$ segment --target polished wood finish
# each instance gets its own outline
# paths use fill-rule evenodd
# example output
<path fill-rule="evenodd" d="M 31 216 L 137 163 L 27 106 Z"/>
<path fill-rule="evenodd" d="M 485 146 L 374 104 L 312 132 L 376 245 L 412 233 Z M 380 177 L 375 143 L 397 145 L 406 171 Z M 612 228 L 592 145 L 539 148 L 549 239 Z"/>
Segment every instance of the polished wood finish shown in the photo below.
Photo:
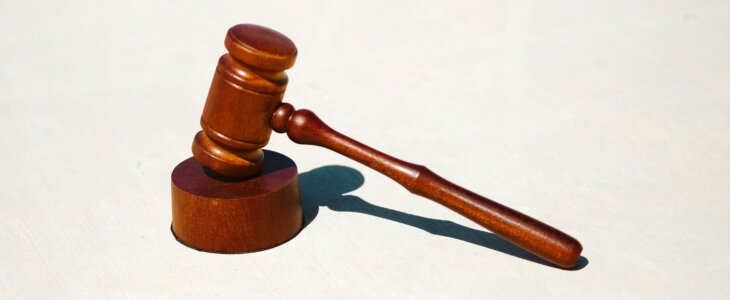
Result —
<path fill-rule="evenodd" d="M 290 104 L 284 103 L 276 110 L 272 119 L 272 126 L 275 131 L 281 133 L 285 132 L 291 140 L 297 143 L 321 146 L 332 150 L 361 163 L 391 178 L 413 193 L 435 201 L 464 216 L 518 246 L 556 265 L 567 268 L 574 267 L 580 256 L 583 247 L 576 239 L 550 226 L 517 211 L 465 189 L 442 178 L 425 167 L 400 160 L 376 150 L 350 138 L 330 128 L 313 113 L 307 109 L 295 110 Z"/>
<path fill-rule="evenodd" d="M 296 166 L 292 160 L 281 154 L 265 150 L 266 160 L 263 161 L 260 175 L 249 179 L 239 180 L 231 180 L 204 168 L 196 159 L 190 158 L 180 163 L 172 172 L 172 231 L 178 240 L 189 247 L 203 251 L 222 253 L 236 253 L 256 251 L 270 248 L 283 243 L 295 236 L 303 226 L 303 215 L 299 196 L 298 175 Z"/>
<path fill-rule="evenodd" d="M 259 172 L 263 156 L 261 150 L 268 142 L 271 133 L 270 118 L 277 106 L 281 103 L 288 80 L 285 70 L 291 67 L 296 59 L 297 49 L 289 38 L 271 29 L 251 24 L 241 24 L 230 28 L 225 39 L 225 45 L 229 53 L 221 56 L 213 78 L 200 122 L 203 130 L 196 135 L 192 147 L 193 155 L 203 164 L 230 178 L 241 178 L 255 176 Z"/>
<path fill-rule="evenodd" d="M 259 150 L 267 144 L 272 129 L 281 133 L 285 132 L 294 142 L 326 147 L 368 166 L 390 177 L 412 192 L 435 201 L 457 212 L 515 244 L 556 265 L 568 268 L 575 265 L 583 248 L 577 240 L 562 232 L 530 217 L 465 189 L 442 178 L 425 167 L 400 160 L 371 148 L 333 130 L 309 110 L 296 110 L 289 104 L 281 104 L 287 81 L 285 70 L 294 64 L 297 51 L 292 41 L 276 31 L 255 25 L 236 25 L 229 30 L 224 42 L 229 52 L 221 57 L 213 79 L 201 120 L 203 130 L 196 135 L 193 144 L 193 154 L 201 164 L 229 178 L 250 178 L 258 174 L 262 165 L 266 166 L 270 158 Z M 214 181 L 198 171 L 186 184 L 176 184 L 173 173 L 173 191 L 175 218 L 173 228 L 181 240 L 195 247 L 223 252 L 232 250 L 220 244 L 208 244 L 210 239 L 229 241 L 241 235 L 248 242 L 270 245 L 291 235 L 299 224 L 293 221 L 299 214 L 294 206 L 294 191 L 288 190 L 283 197 L 273 190 L 262 190 L 255 197 L 256 201 L 220 201 L 209 193 L 212 186 L 238 200 L 245 198 L 254 183 L 265 185 L 266 173 L 245 182 L 246 188 Z M 283 207 L 266 207 L 262 201 L 271 197 Z M 202 182 L 216 182 L 204 190 L 190 190 L 190 186 L 201 186 Z M 278 230 L 284 230 L 274 239 L 267 238 Z M 283 225 L 273 222 L 281 219 L 289 220 Z M 218 231 L 231 225 L 235 230 Z M 221 210 L 222 203 L 226 204 L 226 210 Z"/>

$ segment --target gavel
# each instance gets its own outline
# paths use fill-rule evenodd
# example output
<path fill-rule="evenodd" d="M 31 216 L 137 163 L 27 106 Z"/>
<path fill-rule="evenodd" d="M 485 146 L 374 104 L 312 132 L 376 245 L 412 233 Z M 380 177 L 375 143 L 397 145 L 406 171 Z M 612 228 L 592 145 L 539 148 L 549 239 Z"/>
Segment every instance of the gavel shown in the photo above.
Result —
<path fill-rule="evenodd" d="M 229 52 L 219 59 L 200 121 L 202 130 L 195 135 L 192 150 L 194 157 L 203 167 L 208 175 L 226 182 L 254 182 L 262 177 L 262 166 L 271 158 L 262 149 L 268 142 L 272 132 L 285 133 L 295 143 L 321 146 L 332 150 L 386 175 L 413 193 L 432 200 L 460 214 L 519 247 L 559 267 L 570 268 L 575 266 L 582 250 L 581 244 L 574 238 L 542 222 L 450 182 L 423 166 L 403 161 L 374 149 L 332 129 L 307 109 L 296 109 L 290 104 L 282 102 L 288 81 L 285 71 L 294 65 L 298 52 L 294 43 L 286 36 L 269 28 L 248 24 L 240 24 L 229 29 L 225 39 L 225 46 Z M 205 208 L 191 208 L 193 204 L 177 204 L 174 184 L 173 199 L 176 211 L 173 215 L 173 231 L 184 244 L 183 235 L 193 231 L 193 226 L 184 227 L 193 214 L 198 214 L 195 218 L 226 218 L 230 215 L 212 216 L 213 207 L 219 207 L 225 197 L 211 196 L 204 199 L 217 199 Z M 276 227 L 288 221 L 298 232 L 300 213 L 299 208 L 290 205 L 281 210 L 292 210 L 290 221 L 273 220 L 265 226 Z M 217 223 L 203 235 L 218 235 L 224 226 Z M 257 218 L 259 212 L 246 211 L 241 218 Z M 256 229 L 242 228 L 237 231 L 245 235 Z M 289 198 L 298 198 L 298 191 L 288 192 Z M 180 193 L 190 193 L 191 189 L 183 187 Z M 211 180 L 205 179 L 207 189 L 211 187 Z M 232 187 L 223 186 L 218 189 L 237 189 Z M 187 198 L 201 199 L 198 194 Z M 282 243 L 283 236 L 275 243 Z M 230 233 L 235 229 L 224 229 Z M 178 179 L 177 186 L 183 186 Z"/>

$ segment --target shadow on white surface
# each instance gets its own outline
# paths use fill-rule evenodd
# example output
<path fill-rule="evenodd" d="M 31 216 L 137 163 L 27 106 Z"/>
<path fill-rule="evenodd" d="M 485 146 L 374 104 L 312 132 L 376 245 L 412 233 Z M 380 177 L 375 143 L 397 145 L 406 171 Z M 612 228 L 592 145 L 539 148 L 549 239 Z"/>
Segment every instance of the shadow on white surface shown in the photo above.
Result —
<path fill-rule="evenodd" d="M 329 208 L 334 211 L 361 213 L 389 220 L 407 225 L 423 230 L 432 234 L 459 240 L 501 252 L 516 257 L 551 267 L 555 266 L 491 233 L 470 228 L 450 221 L 423 217 L 375 205 L 353 195 L 343 195 L 355 190 L 364 184 L 364 176 L 358 171 L 349 167 L 332 165 L 321 167 L 299 175 L 305 221 L 304 228 L 316 218 L 320 206 Z M 579 270 L 585 267 L 590 262 L 582 255 L 575 268 L 569 270 Z"/>

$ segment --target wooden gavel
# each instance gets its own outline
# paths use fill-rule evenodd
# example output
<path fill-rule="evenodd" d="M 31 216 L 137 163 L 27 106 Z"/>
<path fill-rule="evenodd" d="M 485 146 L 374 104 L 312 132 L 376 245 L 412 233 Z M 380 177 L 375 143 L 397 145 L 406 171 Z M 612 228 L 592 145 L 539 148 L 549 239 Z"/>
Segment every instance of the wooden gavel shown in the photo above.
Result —
<path fill-rule="evenodd" d="M 201 164 L 219 174 L 229 178 L 251 178 L 259 174 L 264 157 L 262 150 L 269 140 L 272 129 L 279 133 L 286 133 L 291 140 L 300 144 L 318 145 L 332 150 L 361 163 L 391 178 L 413 193 L 435 201 L 464 216 L 518 246 L 558 266 L 568 268 L 575 266 L 582 250 L 581 244 L 571 236 L 526 215 L 465 189 L 442 178 L 425 167 L 403 161 L 373 149 L 334 130 L 325 124 L 311 111 L 303 109 L 297 110 L 291 105 L 282 101 L 288 80 L 285 70 L 294 65 L 298 50 L 289 38 L 273 30 L 256 25 L 242 24 L 232 27 L 227 33 L 225 45 L 229 53 L 222 56 L 219 61 L 200 122 L 203 129 L 195 136 L 192 149 L 194 156 Z"/>

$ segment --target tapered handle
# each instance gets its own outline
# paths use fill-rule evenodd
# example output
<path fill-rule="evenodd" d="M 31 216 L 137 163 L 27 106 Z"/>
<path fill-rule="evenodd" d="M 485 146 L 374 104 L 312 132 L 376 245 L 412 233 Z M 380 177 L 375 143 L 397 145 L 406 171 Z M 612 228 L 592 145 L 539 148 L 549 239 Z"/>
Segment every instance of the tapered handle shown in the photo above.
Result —
<path fill-rule="evenodd" d="M 289 104 L 284 103 L 276 110 L 272 119 L 272 128 L 279 133 L 286 132 L 289 138 L 296 143 L 316 145 L 330 149 L 361 163 L 391 178 L 413 193 L 435 201 L 466 217 L 514 244 L 560 267 L 569 268 L 575 266 L 582 250 L 581 244 L 574 238 L 548 225 L 510 208 L 465 189 L 442 178 L 425 167 L 403 161 L 378 151 L 354 140 L 334 130 L 321 121 L 314 113 L 306 109 L 296 110 Z"/>

